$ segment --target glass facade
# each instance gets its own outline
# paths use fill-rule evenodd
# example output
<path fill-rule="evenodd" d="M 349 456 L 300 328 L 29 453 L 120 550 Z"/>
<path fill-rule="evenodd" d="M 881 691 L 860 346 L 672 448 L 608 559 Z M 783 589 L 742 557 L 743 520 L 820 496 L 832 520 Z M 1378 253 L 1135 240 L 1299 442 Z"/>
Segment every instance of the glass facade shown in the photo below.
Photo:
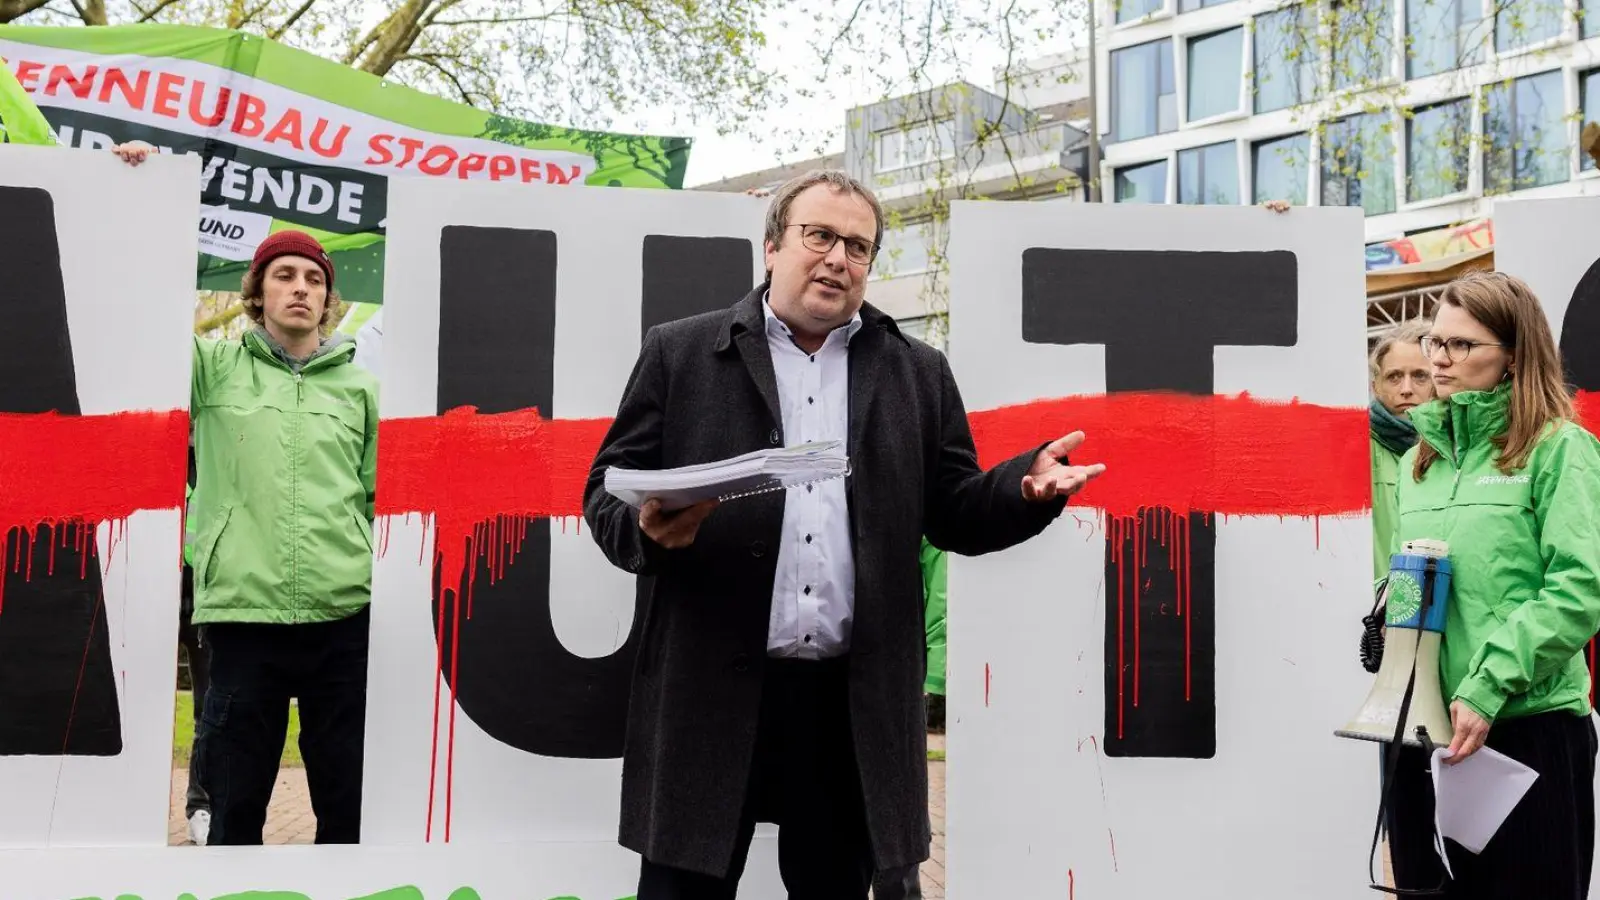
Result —
<path fill-rule="evenodd" d="M 1238 160 L 1235 142 L 1230 141 L 1181 151 L 1178 155 L 1178 202 L 1182 204 L 1209 205 L 1236 205 L 1240 202 Z"/>

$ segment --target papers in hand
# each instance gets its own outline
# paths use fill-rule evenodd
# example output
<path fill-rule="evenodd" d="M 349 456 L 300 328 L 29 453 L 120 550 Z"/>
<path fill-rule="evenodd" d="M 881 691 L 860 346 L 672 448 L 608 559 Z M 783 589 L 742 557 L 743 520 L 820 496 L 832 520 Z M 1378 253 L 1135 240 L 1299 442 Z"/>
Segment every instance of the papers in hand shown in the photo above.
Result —
<path fill-rule="evenodd" d="M 1486 746 L 1456 765 L 1447 765 L 1442 761 L 1448 754 L 1447 748 L 1440 746 L 1430 760 L 1436 805 L 1436 848 L 1449 872 L 1449 862 L 1443 847 L 1443 838 L 1450 838 L 1472 853 L 1480 853 L 1538 777 L 1537 771 Z"/>
<path fill-rule="evenodd" d="M 840 441 L 826 441 L 754 452 L 726 460 L 663 470 L 633 470 L 610 466 L 605 473 L 605 486 L 608 493 L 634 508 L 640 508 L 648 499 L 659 499 L 665 511 L 683 508 L 705 500 L 734 498 L 784 489 L 841 477 L 849 474 L 849 462 Z"/>

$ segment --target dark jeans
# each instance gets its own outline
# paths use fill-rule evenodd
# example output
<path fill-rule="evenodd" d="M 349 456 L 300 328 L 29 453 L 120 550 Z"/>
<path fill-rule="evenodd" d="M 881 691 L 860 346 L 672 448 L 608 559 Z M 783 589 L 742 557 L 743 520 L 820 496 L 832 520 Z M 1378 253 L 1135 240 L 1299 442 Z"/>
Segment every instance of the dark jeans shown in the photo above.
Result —
<path fill-rule="evenodd" d="M 1587 900 L 1595 845 L 1594 794 L 1596 735 L 1590 716 L 1553 712 L 1493 723 L 1486 745 L 1536 770 L 1540 775 L 1478 856 L 1450 840 L 1444 842 L 1456 879 L 1446 884 L 1444 896 L 1452 900 L 1525 898 L 1541 900 Z M 1437 887 L 1445 874 L 1433 846 L 1434 796 L 1423 750 L 1406 747 L 1397 769 L 1388 819 L 1391 859 L 1397 888 L 1422 889 Z"/>
<path fill-rule="evenodd" d="M 192 598 L 191 589 L 192 569 L 184 566 L 184 600 L 180 614 L 179 642 L 187 651 L 188 668 L 192 691 L 193 718 L 195 726 L 189 760 L 185 817 L 192 817 L 198 810 L 210 811 L 210 802 L 204 786 L 200 747 L 202 729 L 203 705 L 209 682 L 208 648 L 199 641 L 198 628 L 192 624 Z"/>
<path fill-rule="evenodd" d="M 729 872 L 721 879 L 643 861 L 637 900 L 731 900 L 735 897 L 756 822 L 773 822 L 779 825 L 779 870 L 791 900 L 866 900 L 872 869 L 872 855 L 852 738 L 848 702 L 848 656 L 827 661 L 767 660 L 757 740 L 744 815 Z"/>
<path fill-rule="evenodd" d="M 211 845 L 259 844 L 286 737 L 290 697 L 298 697 L 301 733 L 299 742 L 317 826 L 316 843 L 355 843 L 359 842 L 370 607 L 353 616 L 332 622 L 299 625 L 217 624 L 203 626 L 202 637 L 210 650 L 210 685 L 203 705 L 201 747 L 205 783 L 212 805 Z"/>

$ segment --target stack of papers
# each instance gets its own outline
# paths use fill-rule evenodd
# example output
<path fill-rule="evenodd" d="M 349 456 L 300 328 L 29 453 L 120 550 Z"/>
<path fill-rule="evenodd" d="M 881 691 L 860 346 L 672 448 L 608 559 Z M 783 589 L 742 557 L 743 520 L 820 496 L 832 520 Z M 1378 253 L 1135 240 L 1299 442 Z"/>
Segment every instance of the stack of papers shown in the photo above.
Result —
<path fill-rule="evenodd" d="M 608 468 L 605 477 L 606 492 L 637 509 L 650 499 L 659 499 L 667 512 L 710 499 L 726 500 L 840 478 L 849 474 L 849 463 L 841 441 L 827 441 L 754 452 L 726 460 L 663 470 L 633 470 L 616 467 Z"/>

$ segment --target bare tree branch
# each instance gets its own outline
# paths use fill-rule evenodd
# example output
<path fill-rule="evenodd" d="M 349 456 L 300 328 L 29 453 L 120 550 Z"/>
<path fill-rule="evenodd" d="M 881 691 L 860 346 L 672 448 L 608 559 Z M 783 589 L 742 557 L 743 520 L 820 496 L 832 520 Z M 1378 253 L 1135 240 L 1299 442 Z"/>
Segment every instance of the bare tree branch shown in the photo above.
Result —
<path fill-rule="evenodd" d="M 151 21 L 161 12 L 175 3 L 180 2 L 180 0 L 161 0 L 157 5 L 147 12 L 142 12 L 141 16 L 137 19 L 137 23 L 143 23 Z"/>
<path fill-rule="evenodd" d="M 0 25 L 12 21 L 46 6 L 51 0 L 0 0 Z"/>
<path fill-rule="evenodd" d="M 315 4 L 316 0 L 304 0 L 306 1 L 277 28 L 272 30 L 268 34 L 268 39 L 278 42 L 299 20 Z"/>

